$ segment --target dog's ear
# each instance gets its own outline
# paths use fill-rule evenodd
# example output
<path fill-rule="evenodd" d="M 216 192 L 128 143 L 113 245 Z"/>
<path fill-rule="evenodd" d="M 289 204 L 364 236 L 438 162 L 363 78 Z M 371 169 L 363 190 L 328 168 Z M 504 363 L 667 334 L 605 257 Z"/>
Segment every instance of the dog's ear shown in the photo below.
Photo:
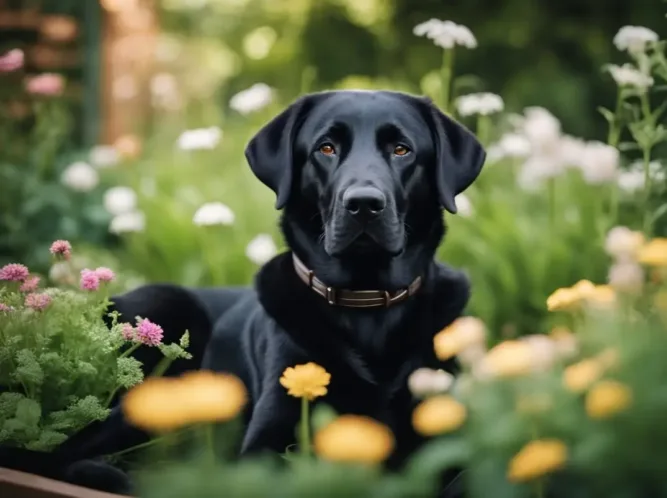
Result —
<path fill-rule="evenodd" d="M 473 133 L 438 109 L 430 100 L 426 98 L 426 105 L 432 122 L 436 153 L 436 181 L 440 204 L 451 213 L 458 212 L 454 197 L 462 192 L 471 185 L 480 173 L 487 154 Z"/>
<path fill-rule="evenodd" d="M 301 120 L 312 103 L 312 96 L 306 96 L 298 99 L 261 129 L 250 141 L 245 150 L 245 156 L 253 172 L 258 179 L 276 193 L 276 210 L 284 207 L 288 200 L 292 186 L 293 170 L 293 149 L 294 141 Z"/>

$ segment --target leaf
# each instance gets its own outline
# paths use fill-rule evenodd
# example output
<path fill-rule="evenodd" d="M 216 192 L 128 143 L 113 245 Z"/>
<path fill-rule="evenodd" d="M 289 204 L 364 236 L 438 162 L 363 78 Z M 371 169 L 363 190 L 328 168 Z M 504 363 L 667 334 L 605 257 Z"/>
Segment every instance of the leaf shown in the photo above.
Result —
<path fill-rule="evenodd" d="M 600 106 L 600 107 L 597 108 L 598 112 L 600 112 L 607 122 L 611 124 L 615 121 L 615 114 L 610 110 Z"/>
<path fill-rule="evenodd" d="M 655 211 L 652 216 L 652 222 L 656 223 L 655 222 L 667 213 L 667 203 L 665 203 L 657 209 Z"/>
<path fill-rule="evenodd" d="M 16 410 L 16 418 L 30 427 L 34 427 L 38 426 L 41 416 L 41 407 L 39 403 L 32 399 L 24 398 L 18 402 Z"/>
<path fill-rule="evenodd" d="M 639 150 L 640 149 L 639 145 L 633 142 L 623 142 L 618 145 L 619 150 L 623 152 L 635 150 Z"/>
<path fill-rule="evenodd" d="M 409 462 L 407 468 L 407 472 L 411 479 L 421 479 L 426 480 L 435 478 L 444 470 L 463 465 L 469 460 L 471 451 L 470 447 L 468 442 L 462 438 L 451 439 L 449 438 L 441 438 L 433 441 L 425 445 Z"/>

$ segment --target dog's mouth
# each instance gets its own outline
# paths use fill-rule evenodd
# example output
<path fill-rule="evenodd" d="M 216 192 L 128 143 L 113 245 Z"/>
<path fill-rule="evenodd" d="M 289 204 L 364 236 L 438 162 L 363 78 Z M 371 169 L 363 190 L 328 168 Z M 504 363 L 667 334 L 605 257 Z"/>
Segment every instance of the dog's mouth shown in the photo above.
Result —
<path fill-rule="evenodd" d="M 367 256 L 386 258 L 387 257 L 395 257 L 403 251 L 402 234 L 397 234 L 390 236 L 386 233 L 376 234 L 366 230 L 359 230 L 356 234 L 352 233 L 339 234 L 335 235 L 325 233 L 325 249 L 330 256 L 342 258 L 348 257 Z"/>

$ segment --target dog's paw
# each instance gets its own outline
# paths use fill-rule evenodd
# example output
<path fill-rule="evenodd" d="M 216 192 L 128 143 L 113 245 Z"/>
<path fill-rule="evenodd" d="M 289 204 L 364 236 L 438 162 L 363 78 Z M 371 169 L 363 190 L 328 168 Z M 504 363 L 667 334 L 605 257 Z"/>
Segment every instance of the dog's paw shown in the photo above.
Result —
<path fill-rule="evenodd" d="M 67 466 L 64 475 L 64 480 L 72 484 L 107 492 L 126 495 L 132 494 L 133 490 L 132 482 L 128 474 L 117 468 L 105 462 L 97 460 L 83 460 Z"/>

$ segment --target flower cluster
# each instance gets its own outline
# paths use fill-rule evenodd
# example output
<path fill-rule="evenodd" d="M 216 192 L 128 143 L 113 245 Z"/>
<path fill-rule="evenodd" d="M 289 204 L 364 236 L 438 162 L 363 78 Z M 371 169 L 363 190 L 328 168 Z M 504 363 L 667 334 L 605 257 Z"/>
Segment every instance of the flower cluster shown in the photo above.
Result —
<path fill-rule="evenodd" d="M 470 29 L 465 26 L 449 21 L 444 21 L 436 19 L 429 19 L 429 20 L 415 26 L 413 32 L 416 36 L 425 37 L 432 40 L 434 44 L 444 49 L 451 49 L 456 46 L 460 46 L 472 49 L 477 47 L 477 41 Z"/>

